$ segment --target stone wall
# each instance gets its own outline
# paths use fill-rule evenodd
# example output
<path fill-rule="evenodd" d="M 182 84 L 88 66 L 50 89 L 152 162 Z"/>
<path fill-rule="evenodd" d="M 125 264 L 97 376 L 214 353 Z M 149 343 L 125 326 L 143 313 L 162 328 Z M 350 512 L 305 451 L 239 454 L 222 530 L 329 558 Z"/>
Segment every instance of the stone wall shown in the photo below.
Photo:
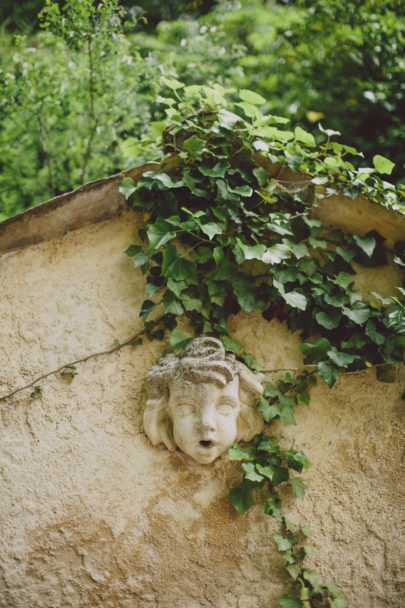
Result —
<path fill-rule="evenodd" d="M 3 321 L 0 360 L 2 383 L 0 397 L 50 371 L 78 360 L 72 383 L 60 371 L 37 382 L 43 397 L 31 399 L 32 386 L 0 402 L 0 455 L 1 487 L 0 531 L 0 606 L 10 608 L 66 608 L 70 607 L 137 608 L 273 608 L 290 583 L 271 539 L 278 526 L 256 506 L 240 518 L 227 500 L 228 489 L 239 482 L 238 464 L 229 462 L 226 455 L 211 465 L 198 465 L 183 454 L 152 446 L 142 430 L 145 373 L 168 349 L 165 340 L 127 345 L 111 353 L 97 355 L 143 330 L 138 313 L 144 297 L 144 279 L 123 251 L 137 240 L 138 215 L 122 206 L 119 214 L 94 224 L 90 220 L 20 249 L 5 251 L 0 258 L 0 317 Z M 347 594 L 350 608 L 403 607 L 405 592 L 405 485 L 404 370 L 397 367 L 395 384 L 377 383 L 374 370 L 343 376 L 331 390 L 321 383 L 312 393 L 311 406 L 297 409 L 297 427 L 272 427 L 286 445 L 296 436 L 296 445 L 306 453 L 312 466 L 302 475 L 309 491 L 302 502 L 285 493 L 290 520 L 312 526 L 315 554 L 311 567 L 319 569 L 326 583 L 334 580 Z M 284 323 L 264 321 L 259 313 L 237 315 L 232 321 L 234 338 L 244 342 L 266 371 L 302 365 L 299 334 L 291 334 Z M 356 279 L 364 292 L 375 289 L 388 296 L 400 279 L 397 269 L 385 267 L 360 272 Z M 272 380 L 282 373 L 268 371 Z"/>

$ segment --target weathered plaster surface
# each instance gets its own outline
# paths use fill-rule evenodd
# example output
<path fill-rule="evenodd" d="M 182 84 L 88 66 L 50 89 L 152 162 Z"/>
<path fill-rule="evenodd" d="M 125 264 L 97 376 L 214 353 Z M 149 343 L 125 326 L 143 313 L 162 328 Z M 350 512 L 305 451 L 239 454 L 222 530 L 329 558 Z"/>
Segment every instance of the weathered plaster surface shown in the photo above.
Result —
<path fill-rule="evenodd" d="M 273 608 L 289 584 L 271 538 L 277 526 L 256 507 L 240 518 L 226 500 L 229 487 L 239 482 L 238 465 L 222 457 L 210 465 L 199 465 L 183 454 L 152 446 L 141 428 L 144 404 L 143 377 L 167 350 L 166 342 L 146 342 L 80 363 L 71 385 L 59 373 L 39 382 L 44 397 L 30 400 L 30 388 L 0 403 L 0 468 L 1 498 L 0 521 L 0 606 L 10 608 L 128 607 L 193 608 Z M 339 582 L 347 594 L 351 608 L 402 608 L 405 591 L 405 479 L 404 402 L 400 397 L 404 384 L 404 372 L 398 369 L 396 384 L 377 384 L 374 370 L 341 378 L 332 391 L 321 385 L 314 390 L 310 408 L 301 407 L 297 415 L 298 427 L 278 428 L 288 446 L 292 435 L 313 464 L 303 477 L 309 489 L 305 501 L 295 501 L 286 493 L 290 518 L 298 523 L 308 522 L 313 529 L 314 563 L 327 581 Z M 122 341 L 142 328 L 137 314 L 144 296 L 144 282 L 123 252 L 136 238 L 136 215 L 126 210 L 119 216 L 0 257 L 0 317 L 3 321 L 0 360 L 2 379 L 1 395 L 47 371 L 112 346 L 115 339 Z M 275 320 L 267 324 L 258 313 L 250 315 L 239 314 L 230 321 L 234 337 L 244 342 L 266 371 L 301 365 L 298 334 L 291 335 L 285 325 Z M 378 279 L 388 294 L 398 277 L 382 268 Z M 268 378 L 277 378 L 277 372 L 268 372 Z"/>

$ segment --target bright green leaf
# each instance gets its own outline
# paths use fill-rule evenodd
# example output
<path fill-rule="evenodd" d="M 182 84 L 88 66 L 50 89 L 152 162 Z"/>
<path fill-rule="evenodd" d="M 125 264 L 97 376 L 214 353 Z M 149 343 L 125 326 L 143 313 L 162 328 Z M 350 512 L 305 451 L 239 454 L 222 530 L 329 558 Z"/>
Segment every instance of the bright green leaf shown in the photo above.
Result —
<path fill-rule="evenodd" d="M 256 105 L 263 105 L 266 101 L 263 97 L 256 93 L 250 90 L 244 89 L 242 89 L 239 93 L 241 99 L 251 104 Z"/>
<path fill-rule="evenodd" d="M 380 155 L 375 155 L 373 158 L 373 163 L 375 168 L 379 173 L 386 174 L 390 175 L 395 165 L 395 163 L 394 163 L 388 159 Z"/>

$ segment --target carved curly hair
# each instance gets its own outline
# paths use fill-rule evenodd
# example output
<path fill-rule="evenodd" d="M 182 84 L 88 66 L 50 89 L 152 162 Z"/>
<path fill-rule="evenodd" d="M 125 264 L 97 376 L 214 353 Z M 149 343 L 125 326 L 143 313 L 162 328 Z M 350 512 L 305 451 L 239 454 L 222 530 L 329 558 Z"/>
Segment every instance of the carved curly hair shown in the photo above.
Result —
<path fill-rule="evenodd" d="M 197 383 L 213 383 L 224 388 L 236 375 L 239 379 L 239 389 L 240 409 L 237 421 L 237 434 L 236 441 L 248 441 L 263 429 L 263 419 L 255 407 L 263 392 L 262 375 L 252 372 L 242 363 L 236 360 L 234 354 L 227 354 L 221 341 L 212 337 L 202 337 L 192 340 L 178 355 L 170 354 L 162 357 L 156 365 L 151 368 L 146 377 L 145 384 L 148 396 L 144 413 L 144 429 L 154 446 L 162 443 L 171 451 L 177 447 L 173 440 L 172 423 L 168 408 L 171 383 L 178 379 L 182 379 Z"/>

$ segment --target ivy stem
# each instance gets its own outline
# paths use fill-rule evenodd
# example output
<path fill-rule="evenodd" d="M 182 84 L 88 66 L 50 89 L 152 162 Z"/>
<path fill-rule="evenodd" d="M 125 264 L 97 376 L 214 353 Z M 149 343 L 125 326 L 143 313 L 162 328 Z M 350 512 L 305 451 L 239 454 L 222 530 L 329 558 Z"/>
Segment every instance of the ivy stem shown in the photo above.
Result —
<path fill-rule="evenodd" d="M 0 401 L 3 401 L 20 392 L 33 386 L 40 381 L 63 370 L 67 367 L 77 365 L 95 357 L 110 354 L 121 349 L 121 348 L 130 344 L 135 340 L 147 332 L 145 328 L 138 332 L 123 342 L 116 344 L 112 348 L 93 353 L 69 363 L 66 363 L 51 371 L 45 373 L 37 377 L 26 385 L 16 388 L 9 393 L 0 397 Z"/>

